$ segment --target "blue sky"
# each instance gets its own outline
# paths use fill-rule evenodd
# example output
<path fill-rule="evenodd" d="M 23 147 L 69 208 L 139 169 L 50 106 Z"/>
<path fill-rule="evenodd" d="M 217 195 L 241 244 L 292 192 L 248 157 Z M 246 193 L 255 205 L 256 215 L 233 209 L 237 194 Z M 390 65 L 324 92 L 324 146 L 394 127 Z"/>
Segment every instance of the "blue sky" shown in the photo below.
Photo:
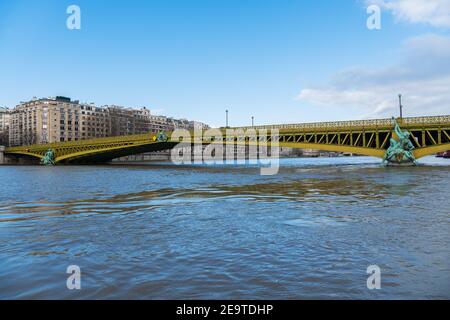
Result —
<path fill-rule="evenodd" d="M 406 115 L 450 114 L 450 4 L 449 0 L 339 0 L 145 0 L 88 0 L 0 0 L 0 105 L 12 107 L 21 101 L 37 97 L 64 95 L 87 102 L 133 106 L 146 106 L 161 114 L 198 120 L 217 126 L 224 124 L 225 109 L 230 109 L 230 124 L 235 125 L 248 125 L 254 115 L 256 123 L 283 123 L 389 117 L 397 113 L 396 94 L 402 92 L 405 96 L 405 111 Z M 368 30 L 366 7 L 374 2 L 382 8 L 382 30 Z M 81 30 L 66 29 L 67 7 L 73 3 L 81 8 Z"/>

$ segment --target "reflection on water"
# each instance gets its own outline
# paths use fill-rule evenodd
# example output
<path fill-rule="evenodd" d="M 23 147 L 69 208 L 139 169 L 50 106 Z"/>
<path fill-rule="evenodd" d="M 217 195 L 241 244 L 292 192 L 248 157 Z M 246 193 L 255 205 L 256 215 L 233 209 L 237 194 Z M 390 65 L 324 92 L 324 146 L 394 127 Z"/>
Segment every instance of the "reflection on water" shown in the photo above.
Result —
<path fill-rule="evenodd" d="M 286 159 L 281 161 L 280 173 L 275 176 L 259 176 L 259 167 L 229 166 L 175 166 L 165 163 L 155 163 L 151 165 L 79 167 L 0 167 L 0 298 L 222 298 L 262 298 L 269 299 L 288 298 L 450 298 L 450 202 L 447 191 L 450 174 L 450 161 L 428 158 L 420 168 L 383 168 L 376 159 L 362 157 L 331 159 Z M 66 267 L 72 264 L 80 266 L 82 273 L 82 290 L 75 292 L 66 289 Z M 374 292 L 366 288 L 366 269 L 373 263 L 382 268 L 382 290 Z"/>

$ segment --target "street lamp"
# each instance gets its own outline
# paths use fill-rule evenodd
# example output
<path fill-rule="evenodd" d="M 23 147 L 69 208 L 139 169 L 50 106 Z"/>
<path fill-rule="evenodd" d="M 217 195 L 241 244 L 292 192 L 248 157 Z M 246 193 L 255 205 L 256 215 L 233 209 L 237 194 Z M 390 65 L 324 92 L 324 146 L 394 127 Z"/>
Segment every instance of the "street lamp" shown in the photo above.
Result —
<path fill-rule="evenodd" d="M 403 115 L 402 108 L 403 110 L 402 101 L 402 96 L 401 94 L 397 95 L 399 96 L 399 101 L 400 115 L 400 119 L 404 118 L 403 117 Z"/>
<path fill-rule="evenodd" d="M 230 127 L 229 126 L 228 118 L 228 114 L 229 112 L 227 108 L 226 113 L 226 128 Z"/>
<path fill-rule="evenodd" d="M 252 123 L 252 127 L 254 127 L 254 116 L 251 117 Z"/>

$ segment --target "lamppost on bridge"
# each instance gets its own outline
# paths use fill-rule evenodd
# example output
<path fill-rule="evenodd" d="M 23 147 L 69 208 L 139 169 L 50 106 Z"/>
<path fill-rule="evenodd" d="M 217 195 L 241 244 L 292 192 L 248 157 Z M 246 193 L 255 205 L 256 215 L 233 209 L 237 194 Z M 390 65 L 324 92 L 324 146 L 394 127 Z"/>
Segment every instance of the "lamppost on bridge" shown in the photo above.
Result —
<path fill-rule="evenodd" d="M 252 123 L 252 127 L 254 127 L 254 116 L 251 117 Z"/>
<path fill-rule="evenodd" d="M 230 110 L 226 109 L 226 128 L 230 127 L 229 126 L 229 120 L 228 119 L 229 111 Z"/>
<path fill-rule="evenodd" d="M 402 95 L 400 94 L 397 96 L 399 97 L 399 101 L 400 115 L 400 119 L 404 118 L 403 117 L 403 112 L 402 108 L 403 110 L 402 99 Z"/>

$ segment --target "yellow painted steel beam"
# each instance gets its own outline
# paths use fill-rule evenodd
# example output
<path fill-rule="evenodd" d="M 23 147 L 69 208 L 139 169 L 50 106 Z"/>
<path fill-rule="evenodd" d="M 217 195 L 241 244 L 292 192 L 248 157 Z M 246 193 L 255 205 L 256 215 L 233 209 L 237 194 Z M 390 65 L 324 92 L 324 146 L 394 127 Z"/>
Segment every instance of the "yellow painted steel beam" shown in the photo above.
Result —
<path fill-rule="evenodd" d="M 386 144 L 389 139 L 389 136 L 391 135 L 387 134 L 381 146 L 381 149 L 385 149 L 384 148 Z"/>
<path fill-rule="evenodd" d="M 308 143 L 286 142 L 280 142 L 275 144 L 275 146 L 292 148 L 307 149 L 312 149 L 324 151 L 328 151 L 350 153 L 376 157 L 379 158 L 384 158 L 385 153 L 386 151 L 382 149 L 367 148 L 341 145 L 333 144 L 322 144 Z M 236 145 L 246 145 L 257 146 L 262 144 L 255 142 L 236 142 Z M 219 145 L 223 143 L 219 142 L 204 142 L 203 144 L 208 144 Z M 266 143 L 267 147 L 272 147 L 272 143 Z"/>
<path fill-rule="evenodd" d="M 368 144 L 367 142 L 367 146 L 370 146 L 372 143 L 374 137 L 376 133 L 372 133 L 371 137 L 370 138 Z"/>
<path fill-rule="evenodd" d="M 437 145 L 436 141 L 435 140 L 431 134 L 429 130 L 426 130 L 426 132 L 433 143 L 433 145 Z"/>
<path fill-rule="evenodd" d="M 280 143 L 280 147 L 284 147 L 304 149 L 312 149 L 324 151 L 331 151 L 336 152 L 351 153 L 363 155 L 371 156 L 379 158 L 384 158 L 385 153 L 386 151 L 382 149 L 367 148 L 361 147 L 356 147 L 347 145 L 325 144 L 303 143 Z"/>
<path fill-rule="evenodd" d="M 446 143 L 446 144 L 437 145 L 420 148 L 414 150 L 413 153 L 416 159 L 422 158 L 422 157 L 430 155 L 433 155 L 440 152 L 444 152 L 450 150 L 450 143 Z"/>
<path fill-rule="evenodd" d="M 446 136 L 450 141 L 450 135 L 448 134 L 447 133 L 444 129 L 442 132 L 446 135 Z"/>
<path fill-rule="evenodd" d="M 344 139 L 341 144 L 344 145 L 345 145 L 346 142 L 349 136 L 349 134 L 345 134 L 347 135 L 344 137 Z"/>
<path fill-rule="evenodd" d="M 364 131 L 390 129 L 394 127 L 394 119 L 375 119 L 373 120 L 361 120 L 347 121 L 325 122 L 313 123 L 293 124 L 271 125 L 247 127 L 240 127 L 240 129 L 268 129 L 291 130 L 301 130 L 310 132 L 323 131 L 331 132 L 333 129 L 341 131 Z M 420 117 L 398 118 L 397 121 L 403 129 L 408 129 L 435 128 L 449 126 L 450 122 L 450 115 L 445 115 L 443 116 L 430 116 Z"/>
<path fill-rule="evenodd" d="M 354 144 L 355 145 L 357 145 L 362 135 L 362 133 L 361 131 L 358 135 L 358 136 Z"/>
<path fill-rule="evenodd" d="M 419 142 L 419 140 L 412 132 L 411 135 L 413 139 L 412 139 L 415 145 L 419 148 L 421 148 L 421 146 Z"/>
<path fill-rule="evenodd" d="M 109 147 L 104 148 L 92 149 L 76 152 L 56 157 L 55 162 L 55 163 L 59 163 L 65 161 L 77 158 L 79 158 L 91 155 L 113 152 L 113 151 L 126 149 L 127 147 L 129 148 L 137 145 L 131 145 L 129 146 Z"/>
<path fill-rule="evenodd" d="M 383 158 L 394 124 L 393 119 L 382 119 L 380 120 L 370 120 L 286 125 L 234 128 L 238 133 L 248 129 L 278 129 L 280 137 L 280 146 L 296 148 L 308 148 L 312 149 L 356 153 Z M 98 154 L 114 153 L 120 150 L 125 150 L 148 145 L 154 143 L 155 133 L 137 135 L 101 138 L 49 144 L 6 148 L 5 154 L 25 155 L 41 159 L 50 147 L 55 151 L 57 162 Z M 450 149 L 448 144 L 437 144 L 431 132 L 441 132 L 442 140 L 445 136 L 450 140 L 448 132 L 450 128 L 450 116 L 441 116 L 439 117 L 422 117 L 397 119 L 402 128 L 415 133 L 413 136 L 422 134 L 422 141 L 426 136 L 430 138 L 432 145 L 419 148 L 415 150 L 416 158 Z M 369 134 L 369 143 L 365 145 L 365 134 Z M 241 141 L 238 144 L 251 144 L 257 142 Z M 380 134 L 386 133 L 386 137 L 381 142 Z M 370 148 L 375 138 L 377 147 Z M 264 139 L 270 141 L 272 136 L 268 134 Z M 358 145 L 363 139 L 363 147 Z M 221 133 L 225 134 L 227 130 L 223 129 Z M 421 145 L 413 138 L 416 145 Z M 232 140 L 225 143 L 236 143 Z M 202 143 L 211 143 L 204 140 Z M 354 142 L 354 134 L 357 138 Z M 334 143 L 337 137 L 337 144 Z"/>

